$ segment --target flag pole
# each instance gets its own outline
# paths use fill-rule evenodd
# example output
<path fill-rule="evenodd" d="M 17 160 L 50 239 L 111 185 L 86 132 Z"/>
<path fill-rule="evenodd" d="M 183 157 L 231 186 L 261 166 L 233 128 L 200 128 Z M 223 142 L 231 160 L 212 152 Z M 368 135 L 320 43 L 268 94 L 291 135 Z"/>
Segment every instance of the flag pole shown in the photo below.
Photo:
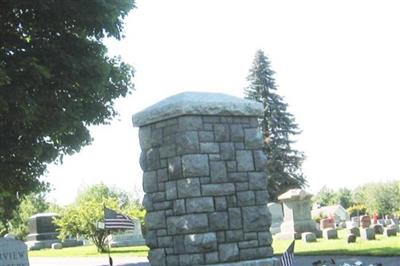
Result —
<path fill-rule="evenodd" d="M 105 221 L 106 217 L 105 213 L 106 209 L 105 202 L 103 202 L 103 207 L 104 223 L 104 229 L 107 235 L 108 250 L 109 266 L 113 266 L 113 260 L 110 254 L 111 245 L 110 244 L 109 238 L 110 234 L 110 230 L 109 229 L 107 230 L 106 222 Z"/>

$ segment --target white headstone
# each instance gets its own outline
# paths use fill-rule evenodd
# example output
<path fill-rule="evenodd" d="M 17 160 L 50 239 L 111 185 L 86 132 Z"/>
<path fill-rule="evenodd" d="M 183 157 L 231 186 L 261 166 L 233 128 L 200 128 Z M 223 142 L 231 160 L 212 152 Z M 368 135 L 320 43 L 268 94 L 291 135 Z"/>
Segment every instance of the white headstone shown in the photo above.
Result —
<path fill-rule="evenodd" d="M 18 265 L 19 266 L 29 266 L 27 247 L 24 242 L 10 238 L 0 238 L 0 266 Z"/>

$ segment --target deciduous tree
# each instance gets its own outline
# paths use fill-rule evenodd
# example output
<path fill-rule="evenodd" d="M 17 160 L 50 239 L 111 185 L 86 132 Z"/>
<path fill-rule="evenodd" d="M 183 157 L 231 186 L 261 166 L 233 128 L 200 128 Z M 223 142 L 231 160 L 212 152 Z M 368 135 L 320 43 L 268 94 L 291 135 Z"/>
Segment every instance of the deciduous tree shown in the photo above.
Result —
<path fill-rule="evenodd" d="M 122 38 L 123 19 L 134 6 L 133 0 L 100 1 L 96 0 L 65 0 L 61 1 L 45 0 L 38 1 L 24 0 L 15 1 L 0 0 L 0 177 L 1 181 L 0 192 L 0 220 L 6 226 L 22 196 L 35 191 L 42 191 L 46 186 L 39 177 L 45 172 L 47 164 L 61 159 L 63 155 L 75 153 L 91 142 L 88 126 L 106 123 L 117 114 L 113 106 L 114 99 L 124 96 L 132 90 L 133 69 L 118 58 L 108 56 L 106 47 L 102 42 L 105 37 Z"/>

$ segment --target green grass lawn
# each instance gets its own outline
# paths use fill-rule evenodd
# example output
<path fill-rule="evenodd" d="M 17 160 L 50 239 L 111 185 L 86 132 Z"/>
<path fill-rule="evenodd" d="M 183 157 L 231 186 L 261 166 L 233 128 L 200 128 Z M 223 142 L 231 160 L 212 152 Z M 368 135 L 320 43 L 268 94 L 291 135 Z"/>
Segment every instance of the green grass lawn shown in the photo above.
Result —
<path fill-rule="evenodd" d="M 29 251 L 29 256 L 32 257 L 76 257 L 99 256 L 103 256 L 108 254 L 106 253 L 98 253 L 97 248 L 93 245 L 89 246 L 85 246 L 65 248 L 56 250 L 57 249 L 45 249 L 33 251 Z M 147 246 L 136 246 L 134 247 L 129 247 L 111 248 L 111 252 L 112 256 L 129 256 L 146 257 L 149 250 Z"/>
<path fill-rule="evenodd" d="M 295 255 L 354 255 L 377 256 L 400 256 L 400 236 L 386 238 L 382 235 L 376 235 L 376 240 L 367 241 L 363 240 L 359 237 L 357 237 L 356 243 L 347 243 L 345 240 L 346 230 L 338 230 L 338 239 L 333 240 L 317 239 L 317 242 L 311 243 L 304 243 L 300 240 L 296 240 L 295 247 Z M 274 253 L 278 255 L 282 254 L 287 249 L 291 242 L 290 240 L 274 240 L 273 243 Z"/>
<path fill-rule="evenodd" d="M 317 242 L 311 243 L 304 243 L 300 240 L 296 240 L 295 249 L 295 255 L 358 255 L 381 256 L 400 256 L 400 236 L 387 238 L 382 235 L 376 235 L 376 240 L 368 241 L 361 240 L 358 236 L 356 243 L 346 243 L 345 238 L 346 230 L 339 230 L 338 233 L 339 238 L 335 240 L 331 240 L 317 239 Z M 98 253 L 95 246 L 82 246 L 80 247 L 65 248 L 58 250 L 47 249 L 35 251 L 29 251 L 29 256 L 34 257 L 74 257 L 99 256 L 103 256 L 107 254 Z M 112 248 L 110 253 L 114 256 L 128 256 L 147 257 L 148 248 L 145 246 L 138 246 L 136 247 L 132 247 Z M 290 240 L 274 240 L 273 245 L 274 253 L 279 256 L 287 249 L 291 242 Z"/>

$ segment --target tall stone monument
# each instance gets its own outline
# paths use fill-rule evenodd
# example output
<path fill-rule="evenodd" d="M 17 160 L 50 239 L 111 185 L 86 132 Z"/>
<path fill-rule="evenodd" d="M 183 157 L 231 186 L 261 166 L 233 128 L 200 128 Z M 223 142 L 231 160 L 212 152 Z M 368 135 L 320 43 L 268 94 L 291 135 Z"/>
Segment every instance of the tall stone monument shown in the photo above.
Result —
<path fill-rule="evenodd" d="M 145 193 L 143 204 L 147 211 L 145 222 L 147 227 L 146 244 L 150 247 L 149 260 L 152 266 L 219 265 L 262 265 L 277 265 L 277 260 L 273 258 L 272 239 L 269 229 L 271 218 L 267 206 L 268 195 L 265 169 L 266 157 L 262 151 L 263 141 L 262 134 L 258 127 L 258 117 L 262 115 L 263 110 L 261 104 L 223 94 L 187 92 L 170 97 L 133 116 L 133 125 L 140 127 L 139 135 L 142 152 L 140 162 L 143 172 L 143 186 Z"/>
<path fill-rule="evenodd" d="M 284 215 L 283 222 L 281 225 L 281 233 L 274 235 L 278 239 L 300 239 L 302 233 L 306 232 L 310 232 L 314 233 L 319 237 L 321 233 L 317 228 L 317 224 L 312 220 L 311 215 L 311 200 L 312 194 L 308 193 L 301 189 L 292 189 L 279 196 L 278 198 L 283 204 L 283 211 Z"/>

